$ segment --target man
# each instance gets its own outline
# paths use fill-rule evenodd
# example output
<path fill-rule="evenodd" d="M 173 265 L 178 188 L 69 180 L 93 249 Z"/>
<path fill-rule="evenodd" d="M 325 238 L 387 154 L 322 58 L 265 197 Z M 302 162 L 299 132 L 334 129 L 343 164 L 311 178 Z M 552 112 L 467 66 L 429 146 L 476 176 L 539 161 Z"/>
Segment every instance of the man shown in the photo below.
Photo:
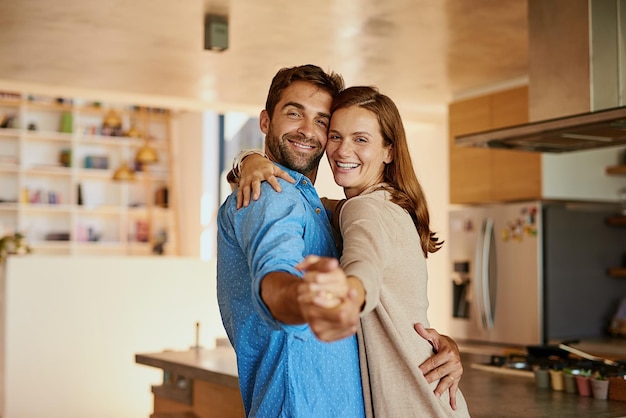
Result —
<path fill-rule="evenodd" d="M 344 88 L 342 78 L 334 73 L 326 74 L 318 66 L 306 65 L 278 71 L 272 82 L 265 107 L 260 116 L 261 131 L 266 135 L 265 148 L 268 158 L 277 163 L 296 180 L 295 184 L 283 182 L 281 195 L 278 199 L 270 184 L 264 183 L 260 199 L 251 203 L 249 207 L 237 211 L 237 196 L 234 192 L 220 208 L 218 219 L 218 299 L 224 325 L 237 354 L 240 387 L 247 416 L 277 417 L 282 416 L 357 417 L 364 416 L 363 399 L 355 334 L 358 325 L 360 308 L 356 295 L 351 294 L 330 311 L 303 305 L 297 300 L 301 274 L 295 267 L 308 253 L 338 258 L 329 220 L 314 187 L 318 165 L 326 145 L 332 98 Z M 432 357 L 426 371 L 436 369 L 440 363 Z M 429 339 L 450 349 L 434 332 Z M 321 341 L 315 335 L 324 335 L 324 339 L 332 342 Z"/>

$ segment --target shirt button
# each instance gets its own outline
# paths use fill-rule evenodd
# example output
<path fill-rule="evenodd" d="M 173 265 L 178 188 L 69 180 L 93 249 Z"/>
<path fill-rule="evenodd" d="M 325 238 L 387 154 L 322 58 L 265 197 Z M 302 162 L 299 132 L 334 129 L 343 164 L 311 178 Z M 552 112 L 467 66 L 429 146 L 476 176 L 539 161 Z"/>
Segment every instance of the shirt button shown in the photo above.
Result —
<path fill-rule="evenodd" d="M 321 213 L 321 209 L 320 208 L 316 208 L 315 210 L 316 214 L 320 214 Z"/>
<path fill-rule="evenodd" d="M 308 183 L 306 180 L 303 180 L 302 183 L 305 187 Z"/>

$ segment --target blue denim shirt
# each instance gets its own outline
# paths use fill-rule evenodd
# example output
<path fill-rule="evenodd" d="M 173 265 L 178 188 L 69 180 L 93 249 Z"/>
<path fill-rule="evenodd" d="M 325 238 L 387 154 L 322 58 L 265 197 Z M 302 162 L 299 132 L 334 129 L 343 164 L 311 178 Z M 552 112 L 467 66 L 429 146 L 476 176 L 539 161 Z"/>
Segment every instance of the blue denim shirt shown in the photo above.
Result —
<path fill-rule="evenodd" d="M 274 271 L 282 271 L 301 276 L 294 266 L 307 255 L 313 254 L 336 257 L 337 253 L 328 217 L 310 180 L 301 174 L 283 167 L 297 181 L 295 185 L 281 180 L 282 191 L 279 196 L 266 182 L 262 183 L 261 197 L 247 208 L 236 210 L 236 193 L 231 194 L 220 208 L 218 216 L 217 293 L 222 320 L 230 340 L 236 350 L 240 387 L 246 414 L 252 417 L 363 417 L 364 413 L 356 337 L 351 337 L 331 343 L 322 342 L 316 338 L 307 325 L 287 325 L 273 318 L 260 296 L 260 283 L 265 275 Z"/>

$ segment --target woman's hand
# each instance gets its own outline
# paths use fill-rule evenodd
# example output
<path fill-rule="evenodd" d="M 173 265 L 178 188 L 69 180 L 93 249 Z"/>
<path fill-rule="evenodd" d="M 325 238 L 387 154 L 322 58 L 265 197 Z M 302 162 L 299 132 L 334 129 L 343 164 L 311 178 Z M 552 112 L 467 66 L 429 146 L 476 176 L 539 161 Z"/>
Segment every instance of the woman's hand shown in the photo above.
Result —
<path fill-rule="evenodd" d="M 295 184 L 295 180 L 286 172 L 273 163 L 268 159 L 256 154 L 252 154 L 244 159 L 241 164 L 241 169 L 239 183 L 239 187 L 237 193 L 237 208 L 246 207 L 249 205 L 251 195 L 254 200 L 258 200 L 260 196 L 260 186 L 262 181 L 266 181 L 272 186 L 275 191 L 279 192 L 282 190 L 279 182 L 278 177 Z"/>
<path fill-rule="evenodd" d="M 338 260 L 333 258 L 313 256 L 309 256 L 295 267 L 305 272 L 302 282 L 298 287 L 298 301 L 303 316 L 318 339 L 325 341 L 335 341 L 354 334 L 357 330 L 362 303 L 362 296 L 359 292 L 358 288 L 350 287 L 351 278 L 347 278 L 340 266 Z"/>
<path fill-rule="evenodd" d="M 299 300 L 314 304 L 319 307 L 324 308 L 333 308 L 339 305 L 342 299 L 347 297 L 349 290 L 348 279 L 345 273 L 339 266 L 338 260 L 334 258 L 324 257 L 309 255 L 295 267 L 299 270 L 304 271 L 303 282 L 299 288 Z"/>

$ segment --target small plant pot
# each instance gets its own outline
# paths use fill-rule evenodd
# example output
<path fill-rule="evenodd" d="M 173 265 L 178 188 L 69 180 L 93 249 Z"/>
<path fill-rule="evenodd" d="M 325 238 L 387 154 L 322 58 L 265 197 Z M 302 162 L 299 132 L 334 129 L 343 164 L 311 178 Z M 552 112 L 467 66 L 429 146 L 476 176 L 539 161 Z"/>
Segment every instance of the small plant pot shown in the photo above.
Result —
<path fill-rule="evenodd" d="M 591 396 L 591 392 L 590 379 L 588 376 L 582 376 L 578 375 L 577 377 L 576 375 L 576 381 L 579 395 L 585 397 Z"/>
<path fill-rule="evenodd" d="M 563 372 L 560 370 L 550 370 L 551 385 L 553 390 L 558 391 L 563 391 L 564 389 L 564 381 Z"/>
<path fill-rule="evenodd" d="M 576 394 L 578 391 L 576 383 L 576 375 L 569 373 L 564 373 L 563 377 L 564 381 L 565 392 L 568 393 L 572 393 Z"/>
<path fill-rule="evenodd" d="M 535 369 L 534 374 L 535 372 L 535 380 L 537 388 L 546 389 L 550 387 L 550 374 L 548 369 Z"/>
<path fill-rule="evenodd" d="M 590 381 L 592 393 L 595 399 L 608 399 L 609 380 L 600 380 L 591 378 Z"/>

